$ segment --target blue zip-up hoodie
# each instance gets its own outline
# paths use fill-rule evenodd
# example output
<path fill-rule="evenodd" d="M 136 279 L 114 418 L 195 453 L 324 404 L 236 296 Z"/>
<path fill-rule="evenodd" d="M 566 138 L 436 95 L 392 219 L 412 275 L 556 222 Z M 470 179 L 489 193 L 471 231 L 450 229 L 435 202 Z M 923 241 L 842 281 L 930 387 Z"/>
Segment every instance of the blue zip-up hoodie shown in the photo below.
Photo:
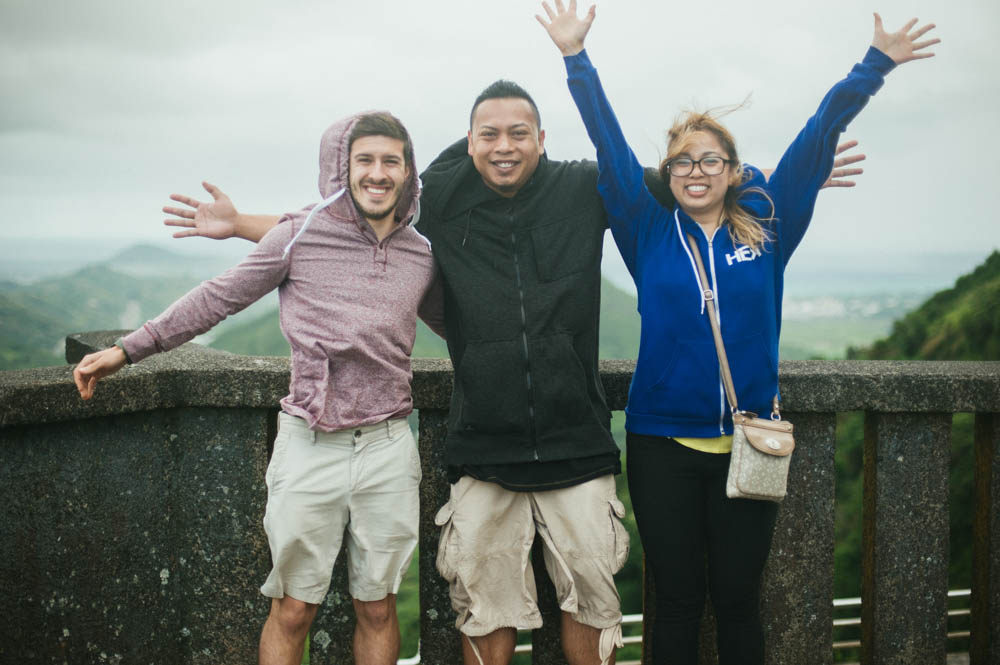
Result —
<path fill-rule="evenodd" d="M 678 205 L 672 210 L 659 205 L 643 183 L 643 170 L 627 143 L 586 52 L 565 58 L 569 87 L 597 153 L 599 170 L 598 186 L 618 248 L 636 283 L 641 324 L 640 350 L 628 400 L 626 427 L 631 432 L 655 436 L 709 438 L 732 433 L 732 422 L 721 381 L 715 348 L 703 297 L 691 251 L 700 251 L 716 296 L 715 302 L 740 409 L 765 414 L 778 390 L 778 353 L 784 268 L 807 228 L 819 189 L 829 176 L 839 136 L 882 84 L 895 63 L 879 50 L 870 47 L 863 61 L 827 93 L 818 109 L 786 151 L 768 182 L 758 169 L 745 165 L 747 179 L 741 188 L 763 188 L 774 203 L 776 221 L 763 223 L 772 238 L 760 253 L 734 244 L 725 225 L 710 239 Z M 739 203 L 759 218 L 768 218 L 771 205 L 758 193 L 746 191 Z M 697 238 L 697 247 L 688 246 L 687 232 Z"/>

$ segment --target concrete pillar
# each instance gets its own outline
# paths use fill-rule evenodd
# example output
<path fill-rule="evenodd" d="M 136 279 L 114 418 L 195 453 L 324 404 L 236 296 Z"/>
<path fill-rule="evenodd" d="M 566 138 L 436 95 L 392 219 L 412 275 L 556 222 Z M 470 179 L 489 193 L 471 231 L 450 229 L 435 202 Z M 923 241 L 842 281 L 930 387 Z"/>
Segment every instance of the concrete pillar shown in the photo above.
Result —
<path fill-rule="evenodd" d="M 435 525 L 434 518 L 439 508 L 448 501 L 450 491 L 444 461 L 448 411 L 424 408 L 419 411 L 419 446 L 423 477 L 420 492 L 420 540 L 419 545 L 421 662 L 445 665 L 462 665 L 460 634 L 455 625 L 455 614 L 451 607 L 447 583 L 437 572 L 436 565 L 440 528 Z"/>
<path fill-rule="evenodd" d="M 795 427 L 796 447 L 792 457 L 789 475 L 789 493 L 780 506 L 762 591 L 762 619 L 766 641 L 766 662 L 770 665 L 798 665 L 805 663 L 820 665 L 832 662 L 833 580 L 834 558 L 834 462 L 836 415 L 832 413 L 801 414 L 786 414 Z"/>
<path fill-rule="evenodd" d="M 947 606 L 949 544 L 948 488 L 950 452 L 951 413 L 866 413 L 865 433 L 862 601 L 862 664 L 867 665 L 942 665 L 946 662 Z"/>

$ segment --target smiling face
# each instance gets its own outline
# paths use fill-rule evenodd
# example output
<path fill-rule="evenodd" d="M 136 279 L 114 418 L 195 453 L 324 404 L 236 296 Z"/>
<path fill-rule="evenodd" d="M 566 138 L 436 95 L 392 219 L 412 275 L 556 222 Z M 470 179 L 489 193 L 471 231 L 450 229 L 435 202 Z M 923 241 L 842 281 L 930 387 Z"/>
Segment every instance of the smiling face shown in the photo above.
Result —
<path fill-rule="evenodd" d="M 544 151 L 544 132 L 539 129 L 534 110 L 527 100 L 520 98 L 494 98 L 483 101 L 476 107 L 468 137 L 468 153 L 486 185 L 504 197 L 513 197 L 533 174 Z"/>
<path fill-rule="evenodd" d="M 692 172 L 686 176 L 670 175 L 670 189 L 681 208 L 693 219 L 700 224 L 714 226 L 721 221 L 725 198 L 733 173 L 732 165 L 726 164 L 721 174 L 707 177 L 702 171 L 700 165 L 695 166 Z M 706 131 L 698 131 L 685 136 L 681 149 L 674 153 L 672 149 L 670 158 L 687 157 L 693 160 L 700 160 L 710 156 L 716 156 L 729 161 L 731 157 L 714 134 Z"/>
<path fill-rule="evenodd" d="M 381 221 L 394 214 L 409 173 L 404 156 L 404 142 L 398 139 L 379 135 L 359 137 L 351 144 L 349 162 L 349 175 L 350 193 L 355 204 L 365 218 L 370 222 Z"/>

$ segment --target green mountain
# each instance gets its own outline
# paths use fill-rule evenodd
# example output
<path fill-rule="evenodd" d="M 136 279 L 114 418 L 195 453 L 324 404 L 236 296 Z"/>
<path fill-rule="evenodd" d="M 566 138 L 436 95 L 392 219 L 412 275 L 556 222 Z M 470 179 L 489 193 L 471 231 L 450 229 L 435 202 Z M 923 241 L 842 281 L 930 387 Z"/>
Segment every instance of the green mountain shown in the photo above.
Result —
<path fill-rule="evenodd" d="M 640 325 L 634 296 L 622 291 L 606 280 L 602 280 L 601 336 L 599 349 L 601 358 L 633 358 L 637 356 Z M 267 313 L 241 325 L 237 325 L 220 334 L 210 343 L 211 347 L 245 355 L 272 355 L 287 356 L 291 352 L 279 328 L 277 308 Z M 418 322 L 418 330 L 412 356 L 417 357 L 448 357 L 446 343 L 426 327 L 422 322 Z"/>
<path fill-rule="evenodd" d="M 965 360 L 1000 360 L 1000 251 L 995 251 L 971 273 L 959 278 L 953 288 L 939 292 L 894 324 L 890 335 L 866 348 L 848 350 L 848 357 L 878 359 Z"/>

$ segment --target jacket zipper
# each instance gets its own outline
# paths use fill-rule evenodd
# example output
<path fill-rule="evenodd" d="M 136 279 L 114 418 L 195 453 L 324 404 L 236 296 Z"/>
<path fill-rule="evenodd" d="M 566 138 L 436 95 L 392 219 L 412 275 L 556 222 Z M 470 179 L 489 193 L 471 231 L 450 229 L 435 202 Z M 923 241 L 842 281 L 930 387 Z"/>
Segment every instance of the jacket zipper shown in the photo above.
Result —
<path fill-rule="evenodd" d="M 722 326 L 721 313 L 714 260 L 713 242 L 714 234 L 718 231 L 718 227 L 711 238 L 706 235 L 708 243 L 709 266 L 712 282 L 712 289 L 714 294 L 713 303 L 709 306 L 714 306 L 716 311 L 716 317 L 719 325 L 720 335 Z M 724 425 L 726 402 L 725 390 L 720 371 L 719 383 L 720 397 L 720 413 L 719 424 L 720 436 L 725 436 Z"/>
<path fill-rule="evenodd" d="M 515 275 L 519 298 L 520 314 L 522 327 L 521 332 L 522 343 L 525 362 L 525 376 L 528 401 L 528 410 L 531 438 L 534 448 L 534 460 L 539 461 L 537 444 L 535 437 L 535 417 L 533 399 L 533 393 L 528 345 L 526 330 L 526 315 L 524 301 L 524 293 L 519 264 L 516 233 L 513 229 L 513 215 L 510 210 L 507 216 L 512 228 L 511 237 Z"/>

